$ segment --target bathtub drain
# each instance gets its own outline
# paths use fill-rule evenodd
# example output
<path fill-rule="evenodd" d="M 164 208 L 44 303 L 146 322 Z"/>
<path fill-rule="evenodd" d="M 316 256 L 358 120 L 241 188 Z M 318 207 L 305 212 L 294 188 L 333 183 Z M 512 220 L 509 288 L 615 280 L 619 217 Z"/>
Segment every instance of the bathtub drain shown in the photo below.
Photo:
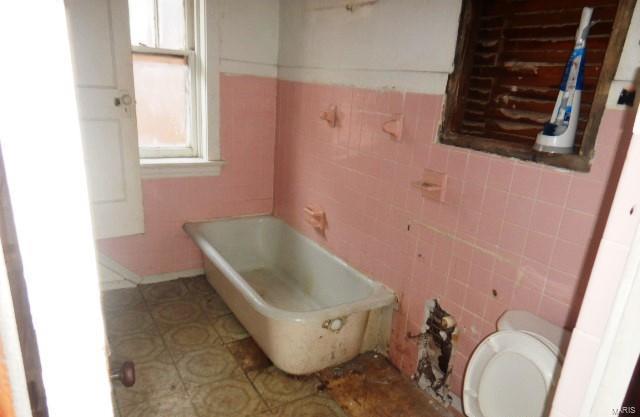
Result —
<path fill-rule="evenodd" d="M 339 318 L 331 319 L 327 320 L 323 323 L 322 327 L 327 329 L 336 333 L 340 331 L 344 325 L 346 321 L 346 317 L 341 317 Z"/>

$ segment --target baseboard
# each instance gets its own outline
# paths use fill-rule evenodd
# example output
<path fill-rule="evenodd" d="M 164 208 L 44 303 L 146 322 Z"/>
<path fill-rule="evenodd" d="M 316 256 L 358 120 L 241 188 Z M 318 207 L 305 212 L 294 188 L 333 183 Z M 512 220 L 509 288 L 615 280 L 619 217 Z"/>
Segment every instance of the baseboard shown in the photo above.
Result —
<path fill-rule="evenodd" d="M 163 282 L 169 281 L 181 278 L 184 278 L 196 276 L 204 274 L 204 268 L 195 268 L 197 269 L 192 269 L 175 272 L 153 275 L 146 276 L 141 278 L 140 284 L 147 284 Z"/>
<path fill-rule="evenodd" d="M 121 289 L 128 288 L 132 288 L 136 287 L 136 284 L 134 284 L 128 281 L 120 280 L 122 281 L 116 281 L 100 282 L 100 287 L 101 291 L 108 291 Z"/>
<path fill-rule="evenodd" d="M 167 273 L 144 276 L 139 276 L 111 258 L 101 253 L 98 253 L 98 262 L 100 282 L 100 287 L 102 291 L 106 291 L 125 288 L 131 288 L 141 284 L 148 284 L 169 281 L 181 278 L 196 276 L 204 273 L 203 268 L 199 268 Z"/>
<path fill-rule="evenodd" d="M 101 290 L 108 290 L 134 287 L 139 284 L 140 280 L 139 276 L 111 258 L 99 252 L 97 254 L 100 284 Z"/>

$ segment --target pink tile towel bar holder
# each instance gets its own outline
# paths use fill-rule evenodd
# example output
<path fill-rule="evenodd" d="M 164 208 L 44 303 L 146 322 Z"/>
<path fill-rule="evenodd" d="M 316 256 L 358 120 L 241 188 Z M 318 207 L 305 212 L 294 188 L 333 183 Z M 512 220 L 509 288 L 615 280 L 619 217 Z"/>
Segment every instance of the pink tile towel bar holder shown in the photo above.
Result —
<path fill-rule="evenodd" d="M 401 140 L 404 121 L 404 116 L 401 114 L 394 114 L 391 119 L 383 123 L 382 128 L 383 132 L 389 134 L 394 140 L 398 141 Z M 331 105 L 329 108 L 321 113 L 320 119 L 326 121 L 329 127 L 334 128 L 337 126 L 338 116 L 338 112 L 337 105 Z"/>
<path fill-rule="evenodd" d="M 337 106 L 335 105 L 331 105 L 328 110 L 322 112 L 320 117 L 321 119 L 326 121 L 331 128 L 332 128 L 336 127 L 337 123 Z"/>
<path fill-rule="evenodd" d="M 404 120 L 404 116 L 401 114 L 394 114 L 391 119 L 387 121 L 383 124 L 382 129 L 385 133 L 389 134 L 392 138 L 392 139 L 397 141 L 401 140 L 403 128 Z"/>
<path fill-rule="evenodd" d="M 327 224 L 325 211 L 307 205 L 304 209 L 305 217 L 305 221 L 318 231 L 324 234 Z"/>

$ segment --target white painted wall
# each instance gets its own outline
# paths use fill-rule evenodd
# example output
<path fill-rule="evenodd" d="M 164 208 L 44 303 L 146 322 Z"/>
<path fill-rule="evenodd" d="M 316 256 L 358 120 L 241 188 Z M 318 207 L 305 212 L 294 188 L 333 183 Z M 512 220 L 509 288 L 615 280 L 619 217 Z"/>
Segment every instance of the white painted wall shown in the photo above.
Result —
<path fill-rule="evenodd" d="M 610 88 L 607 103 L 607 108 L 615 108 L 623 110 L 628 107 L 617 105 L 618 98 L 622 89 L 628 89 L 633 87 L 634 83 L 638 82 L 640 75 L 638 73 L 640 66 L 640 1 L 635 6 L 634 11 L 625 42 L 618 67 Z"/>
<path fill-rule="evenodd" d="M 215 6 L 212 17 L 215 21 L 209 22 L 209 26 L 218 27 L 219 39 L 220 71 L 233 73 L 273 77 L 277 77 L 277 72 L 279 24 L 279 0 L 215 0 Z"/>
<path fill-rule="evenodd" d="M 635 79 L 637 75 L 636 72 L 640 66 L 640 1 L 635 6 L 633 16 L 629 27 L 627 36 L 621 56 L 619 65 L 615 76 L 615 80 L 631 81 Z"/>
<path fill-rule="evenodd" d="M 345 9 L 346 0 L 280 0 L 279 77 L 283 79 L 343 84 L 375 88 L 396 88 L 406 90 L 443 94 L 448 74 L 452 71 L 461 5 L 461 0 L 378 0 L 375 4 L 362 6 L 351 12 Z"/>

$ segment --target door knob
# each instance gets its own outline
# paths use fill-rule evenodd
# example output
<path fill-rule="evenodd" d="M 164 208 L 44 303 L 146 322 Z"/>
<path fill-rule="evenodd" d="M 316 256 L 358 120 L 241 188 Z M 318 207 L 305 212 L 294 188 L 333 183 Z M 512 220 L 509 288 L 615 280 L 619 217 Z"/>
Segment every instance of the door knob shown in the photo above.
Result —
<path fill-rule="evenodd" d="M 120 97 L 115 97 L 114 102 L 115 106 L 119 106 L 123 105 L 127 106 L 131 104 L 132 104 L 132 97 L 128 94 L 124 94 Z"/>

